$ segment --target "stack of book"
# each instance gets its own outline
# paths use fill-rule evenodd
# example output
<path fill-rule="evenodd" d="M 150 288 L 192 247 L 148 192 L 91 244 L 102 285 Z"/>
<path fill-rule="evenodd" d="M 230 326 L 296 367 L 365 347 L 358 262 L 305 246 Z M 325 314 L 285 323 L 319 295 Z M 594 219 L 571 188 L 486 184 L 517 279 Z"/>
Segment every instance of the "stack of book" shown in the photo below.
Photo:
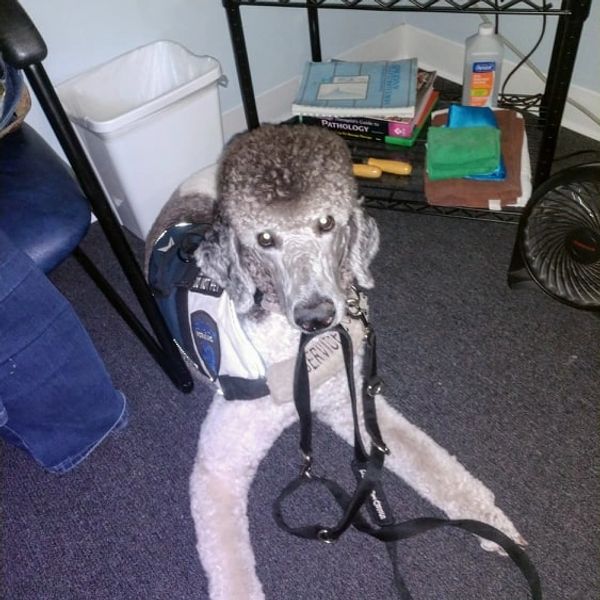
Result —
<path fill-rule="evenodd" d="M 300 122 L 328 128 L 345 137 L 357 140 L 375 141 L 408 146 L 412 145 L 429 117 L 439 97 L 439 93 L 432 88 L 437 72 L 419 69 L 416 57 L 392 61 L 353 62 L 339 61 L 307 63 L 296 99 L 292 105 L 292 114 L 299 117 Z"/>

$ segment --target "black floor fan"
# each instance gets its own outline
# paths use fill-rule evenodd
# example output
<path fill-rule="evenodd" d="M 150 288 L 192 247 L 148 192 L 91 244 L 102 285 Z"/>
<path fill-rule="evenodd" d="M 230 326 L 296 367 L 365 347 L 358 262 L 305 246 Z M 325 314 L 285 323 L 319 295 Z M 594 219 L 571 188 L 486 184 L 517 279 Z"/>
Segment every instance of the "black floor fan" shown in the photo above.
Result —
<path fill-rule="evenodd" d="M 556 173 L 535 189 L 521 217 L 518 237 L 521 253 L 530 277 L 551 297 L 576 308 L 600 312 L 600 162 L 569 167 Z"/>

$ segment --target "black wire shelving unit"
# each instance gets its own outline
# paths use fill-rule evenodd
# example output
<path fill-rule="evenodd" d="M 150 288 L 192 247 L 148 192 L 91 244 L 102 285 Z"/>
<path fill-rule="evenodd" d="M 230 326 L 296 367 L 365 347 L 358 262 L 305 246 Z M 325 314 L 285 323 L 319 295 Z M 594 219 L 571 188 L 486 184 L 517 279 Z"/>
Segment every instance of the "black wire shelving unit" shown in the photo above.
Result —
<path fill-rule="evenodd" d="M 259 122 L 241 12 L 242 7 L 263 7 L 304 9 L 306 13 L 312 61 L 322 61 L 319 10 L 355 10 L 389 12 L 424 12 L 441 15 L 449 13 L 459 14 L 539 16 L 558 19 L 548 71 L 548 76 L 543 93 L 537 96 L 513 94 L 501 96 L 499 104 L 523 111 L 526 119 L 534 189 L 550 176 L 556 150 L 558 136 L 583 26 L 590 12 L 591 0 L 563 0 L 556 2 L 540 0 L 222 0 L 227 16 L 248 129 L 259 127 Z M 348 141 L 356 160 L 368 156 L 408 159 L 414 164 L 412 176 L 405 178 L 384 175 L 376 181 L 361 181 L 360 186 L 368 207 L 470 219 L 485 220 L 515 224 L 519 222 L 522 210 L 518 208 L 490 211 L 481 209 L 438 207 L 427 205 L 423 195 L 424 134 L 411 148 Z M 524 274 L 524 265 L 516 244 L 509 271 L 509 283 L 514 284 L 530 279 Z M 442 80 L 440 108 L 460 97 L 460 87 Z"/>

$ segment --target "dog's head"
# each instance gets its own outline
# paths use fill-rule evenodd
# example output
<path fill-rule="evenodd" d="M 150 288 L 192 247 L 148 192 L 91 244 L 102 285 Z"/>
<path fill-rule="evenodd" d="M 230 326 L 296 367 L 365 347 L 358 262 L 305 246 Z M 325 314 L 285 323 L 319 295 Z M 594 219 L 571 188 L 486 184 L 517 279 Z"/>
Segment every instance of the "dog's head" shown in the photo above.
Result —
<path fill-rule="evenodd" d="M 352 169 L 351 157 L 345 142 L 333 133 L 318 128 L 299 125 L 266 125 L 236 137 L 228 144 L 221 158 L 218 177 L 214 233 L 197 249 L 196 258 L 203 271 L 227 289 L 239 313 L 247 312 L 254 304 L 257 291 L 261 293 L 266 303 L 277 304 L 293 326 L 305 331 L 317 331 L 338 325 L 345 313 L 345 302 L 349 288 L 354 281 L 366 289 L 374 284 L 368 266 L 378 250 L 379 236 L 376 224 L 361 208 Z"/>

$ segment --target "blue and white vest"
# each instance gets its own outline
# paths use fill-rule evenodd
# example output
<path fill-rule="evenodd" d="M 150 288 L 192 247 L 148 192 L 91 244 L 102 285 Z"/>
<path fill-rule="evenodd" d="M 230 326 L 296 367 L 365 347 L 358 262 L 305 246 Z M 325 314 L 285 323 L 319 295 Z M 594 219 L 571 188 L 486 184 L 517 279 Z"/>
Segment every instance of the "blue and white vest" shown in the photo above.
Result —
<path fill-rule="evenodd" d="M 244 400 L 258 398 L 269 394 L 264 363 L 242 328 L 231 300 L 226 291 L 209 278 L 202 274 L 192 256 L 211 224 L 178 223 L 167 230 L 155 241 L 150 257 L 148 271 L 148 280 L 158 304 L 176 343 L 192 368 L 218 385 L 227 400 Z"/>

